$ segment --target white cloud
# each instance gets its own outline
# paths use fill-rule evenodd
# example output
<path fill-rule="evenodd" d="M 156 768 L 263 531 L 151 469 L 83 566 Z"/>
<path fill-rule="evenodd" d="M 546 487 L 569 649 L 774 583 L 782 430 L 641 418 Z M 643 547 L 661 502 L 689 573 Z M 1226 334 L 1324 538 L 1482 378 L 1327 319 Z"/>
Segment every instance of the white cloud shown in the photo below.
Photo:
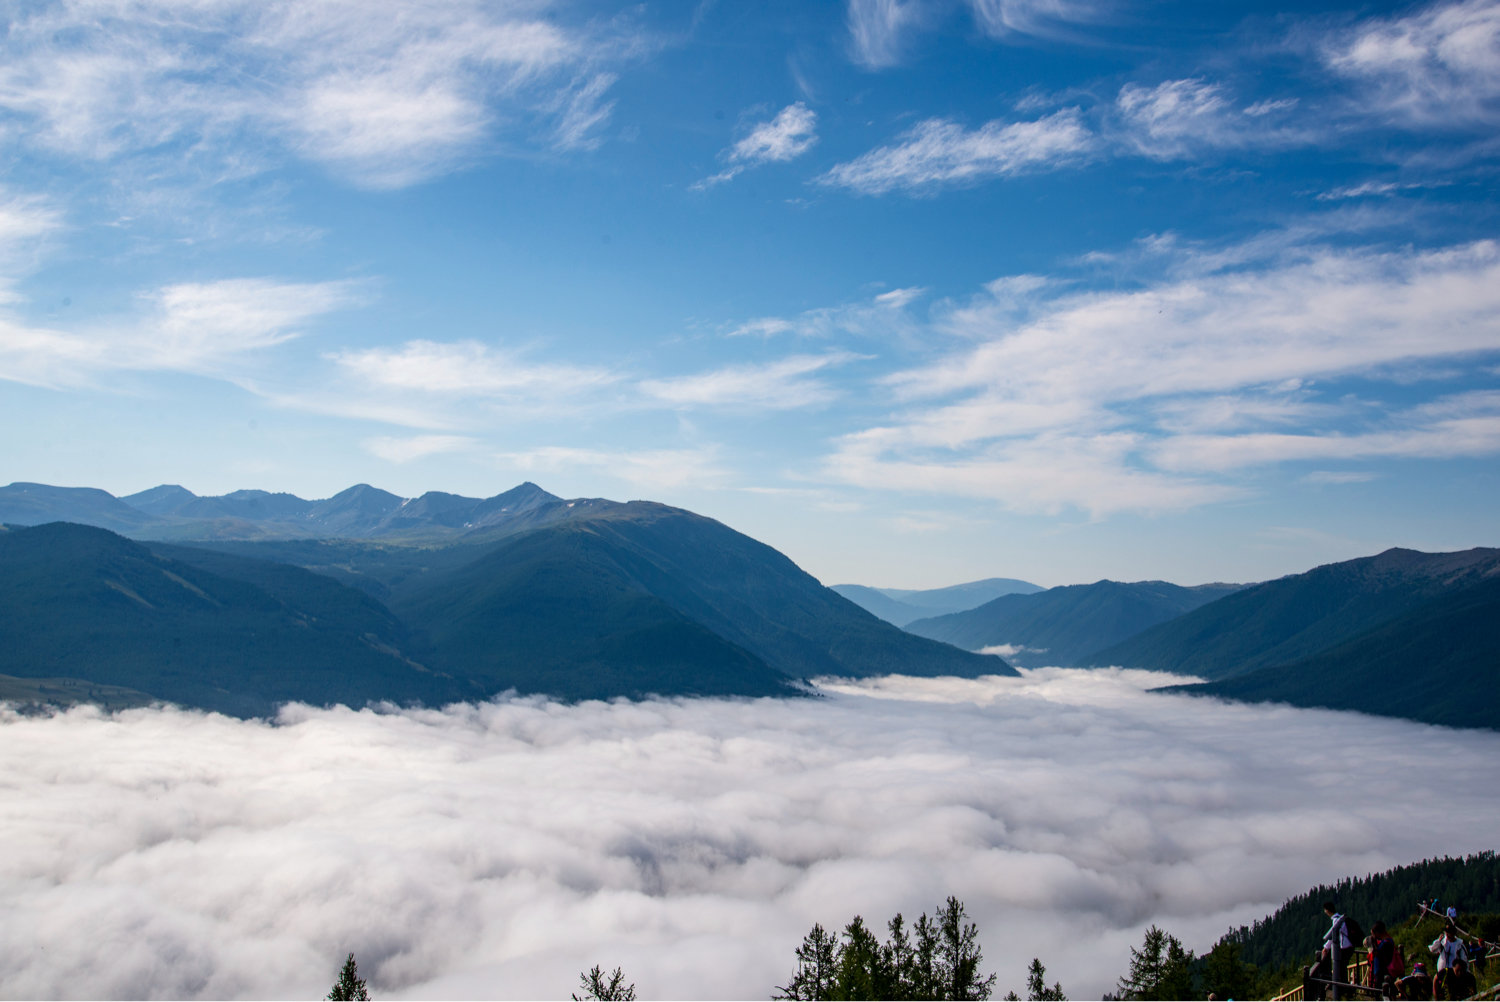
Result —
<path fill-rule="evenodd" d="M 981 346 L 939 363 L 892 377 L 892 384 L 910 398 L 984 387 L 1015 402 L 1115 401 L 1273 384 L 1289 379 L 1363 371 L 1408 360 L 1450 357 L 1500 348 L 1500 245 L 1482 240 L 1465 246 L 1415 253 L 1320 250 L 1263 270 L 1228 270 L 1130 292 L 1088 293 L 1061 299 L 1039 317 L 1016 328 L 1005 314 L 989 317 L 981 299 L 966 318 Z"/>
<path fill-rule="evenodd" d="M 861 193 L 876 195 L 896 190 L 923 192 L 945 185 L 973 183 L 985 179 L 1050 169 L 1078 163 L 1087 158 L 1094 149 L 1094 136 L 1083 126 L 1077 109 L 1066 109 L 1034 121 L 1007 123 L 995 119 L 973 131 L 946 119 L 928 119 L 900 137 L 896 144 L 873 150 L 851 161 L 836 165 L 818 179 L 821 184 L 850 188 Z"/>
<path fill-rule="evenodd" d="M 817 116 L 800 101 L 784 108 L 771 121 L 759 123 L 744 137 L 723 154 L 731 165 L 724 171 L 705 179 L 693 187 L 701 189 L 730 180 L 749 167 L 768 162 L 786 162 L 807 152 L 817 142 L 816 129 Z"/>
<path fill-rule="evenodd" d="M 93 382 L 98 374 L 120 370 L 185 372 L 224 376 L 246 357 L 301 335 L 303 326 L 324 315 L 359 302 L 362 284 L 356 282 L 290 283 L 266 279 L 229 279 L 211 282 L 170 285 L 140 297 L 142 308 L 136 316 L 108 325 L 74 331 L 50 330 L 0 318 L 0 378 L 46 386 L 80 385 Z"/>
<path fill-rule="evenodd" d="M 1135 84 L 1124 85 L 1117 98 L 1117 106 L 1129 128 L 1129 137 L 1138 152 L 1151 157 L 1172 158 L 1182 156 L 1191 144 L 1206 143 L 1214 146 L 1224 141 L 1226 113 L 1230 106 L 1217 85 L 1196 79 L 1178 79 L 1164 82 L 1151 89 Z"/>
<path fill-rule="evenodd" d="M 559 394 L 572 394 L 605 386 L 619 377 L 603 368 L 528 362 L 520 354 L 473 341 L 451 342 L 413 340 L 397 348 L 348 349 L 328 356 L 345 372 L 367 386 L 378 389 L 433 394 L 506 398 L 547 397 Z"/>
<path fill-rule="evenodd" d="M 961 340 L 963 347 L 929 364 L 893 373 L 883 381 L 907 407 L 880 425 L 843 436 L 825 459 L 824 472 L 833 481 L 869 488 L 990 498 L 1017 511 L 1053 513 L 1074 507 L 1099 518 L 1120 511 L 1169 512 L 1245 495 L 1248 486 L 1218 478 L 1228 471 L 1280 463 L 1341 458 L 1466 457 L 1500 454 L 1500 410 L 1490 394 L 1458 394 L 1395 413 L 1354 399 L 1324 397 L 1315 384 L 1351 376 L 1387 379 L 1440 362 L 1482 358 L 1500 351 L 1500 247 L 1488 242 L 1421 252 L 1377 252 L 1272 243 L 1260 248 L 1230 248 L 1209 254 L 1173 246 L 1164 249 L 1169 277 L 1130 291 L 1071 293 L 1055 288 L 1002 282 L 933 319 L 933 327 Z"/>
<path fill-rule="evenodd" d="M 800 101 L 785 108 L 771 121 L 758 124 L 749 134 L 734 145 L 729 154 L 731 161 L 749 164 L 786 161 L 796 158 L 809 150 L 816 141 L 816 115 Z"/>
<path fill-rule="evenodd" d="M 1500 393 L 1459 394 L 1388 418 L 1393 429 L 1350 434 L 1306 432 L 1302 433 L 1259 432 L 1234 435 L 1177 435 L 1151 447 L 1152 462 L 1166 470 L 1215 471 L 1294 461 L 1342 459 L 1353 460 L 1388 458 L 1429 459 L 1500 455 Z"/>
<path fill-rule="evenodd" d="M 867 301 L 809 310 L 790 318 L 776 317 L 761 317 L 739 324 L 726 333 L 731 337 L 754 335 L 768 337 L 787 334 L 810 338 L 826 338 L 846 334 L 867 338 L 887 338 L 900 335 L 912 329 L 913 323 L 907 308 L 924 295 L 925 290 L 919 287 L 896 288 L 876 295 Z"/>
<path fill-rule="evenodd" d="M 834 481 L 875 490 L 947 495 L 992 500 L 1013 511 L 1055 515 L 1070 509 L 1086 511 L 1095 519 L 1123 512 L 1167 513 L 1243 496 L 1242 489 L 1209 481 L 1141 468 L 1130 457 L 1143 445 L 1141 436 L 1123 433 L 1083 434 L 1045 434 L 997 443 L 961 453 L 912 447 L 902 441 L 911 434 L 904 428 L 879 428 L 844 437 L 824 462 L 823 473 Z"/>
<path fill-rule="evenodd" d="M 925 17 L 922 0 L 848 0 L 846 21 L 850 38 L 851 56 L 856 63 L 870 70 L 887 68 L 900 62 L 909 34 L 921 27 Z"/>
<path fill-rule="evenodd" d="M 603 97 L 618 78 L 614 74 L 600 73 L 579 82 L 568 96 L 566 106 L 556 129 L 556 143 L 562 149 L 594 149 L 601 143 L 597 130 L 608 120 L 614 106 L 614 101 L 604 101 Z"/>
<path fill-rule="evenodd" d="M 689 376 L 644 380 L 638 386 L 648 396 L 674 406 L 691 406 L 786 410 L 825 405 L 836 397 L 837 392 L 824 381 L 808 377 L 817 372 L 846 363 L 859 357 L 849 353 L 832 353 L 820 355 L 796 355 L 765 364 L 735 365 Z"/>
<path fill-rule="evenodd" d="M 1076 26 L 1104 21 L 1111 15 L 1114 4 L 1107 0 L 968 0 L 974 16 L 981 29 L 994 38 L 1003 39 L 1016 35 L 1065 40 L 1075 38 Z"/>
<path fill-rule="evenodd" d="M 452 435 L 421 435 L 404 437 L 380 436 L 367 439 L 360 444 L 372 455 L 390 462 L 400 464 L 435 455 L 460 451 L 474 447 L 477 443 L 475 439 Z"/>
<path fill-rule="evenodd" d="M 560 997 L 575 987 L 580 969 L 620 964 L 644 997 L 757 998 L 784 983 L 807 928 L 930 910 L 951 892 L 965 900 L 1000 988 L 1022 988 L 1029 958 L 1040 957 L 1072 997 L 1099 997 L 1124 972 L 1147 924 L 1161 924 L 1201 954 L 1227 927 L 1255 920 L 1312 886 L 1439 854 L 1490 849 L 1500 813 L 1492 797 L 1450 798 L 1448 788 L 1486 789 L 1500 736 L 1329 712 L 1240 706 L 1139 691 L 1166 679 L 1134 673 L 1045 670 L 1013 679 L 882 679 L 831 686 L 826 699 L 555 704 L 537 699 L 389 714 L 290 708 L 277 726 L 167 710 L 0 719 L 8 759 L 0 822 L 7 834 L 0 874 L 0 979 L 16 997 L 314 998 L 327 991 L 346 952 L 354 951 L 376 997 Z M 1359 776 L 1445 774 L 1447 788 L 1416 784 L 1400 799 L 1371 798 Z"/>
<path fill-rule="evenodd" d="M 592 71 L 579 86 L 573 78 L 586 64 L 616 58 L 623 49 L 617 40 L 550 21 L 544 4 L 493 5 L 469 0 L 420 4 L 215 0 L 186 4 L 157 0 L 118 4 L 82 1 L 35 4 L 12 22 L 0 49 L 0 105 L 13 113 L 23 135 L 53 152 L 97 160 L 171 149 L 178 158 L 208 155 L 242 163 L 268 143 L 280 145 L 369 187 L 406 185 L 451 168 L 476 151 L 499 126 L 556 116 L 558 144 L 581 146 L 609 112 L 600 97 L 612 77 Z"/>
<path fill-rule="evenodd" d="M 1463 0 L 1455 3 L 1434 3 L 1404 16 L 1369 20 L 1326 41 L 1321 54 L 1328 68 L 1360 84 L 1358 111 L 1387 123 L 1416 128 L 1469 128 L 1500 123 L 1500 4 L 1492 0 Z"/>
<path fill-rule="evenodd" d="M 0 190 L 0 305 L 16 302 L 21 298 L 12 287 L 21 274 L 34 270 L 40 262 L 43 249 L 51 236 L 64 228 L 63 213 L 47 198 L 31 195 L 13 195 Z"/>

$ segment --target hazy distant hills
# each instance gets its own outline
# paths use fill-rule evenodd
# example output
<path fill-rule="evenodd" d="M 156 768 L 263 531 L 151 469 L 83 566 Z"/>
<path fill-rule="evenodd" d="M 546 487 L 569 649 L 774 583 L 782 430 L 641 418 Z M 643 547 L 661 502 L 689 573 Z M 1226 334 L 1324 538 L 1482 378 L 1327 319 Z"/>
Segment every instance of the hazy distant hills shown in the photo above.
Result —
<path fill-rule="evenodd" d="M 201 497 L 177 485 L 163 485 L 119 499 L 94 488 L 70 488 L 15 482 L 0 489 L 0 523 L 26 526 L 61 521 L 99 526 L 140 538 L 187 541 L 268 539 L 343 538 L 433 541 L 514 531 L 580 516 L 612 503 L 597 499 L 563 500 L 528 482 L 492 498 L 472 498 L 435 491 L 409 500 L 361 483 L 326 499 L 311 501 L 289 494 L 244 489 L 220 496 Z"/>
<path fill-rule="evenodd" d="M 1014 593 L 1028 594 L 1043 590 L 1038 586 L 1021 580 L 1005 578 L 991 578 L 937 589 L 921 590 L 878 588 L 854 584 L 832 585 L 832 589 L 882 619 L 902 627 L 918 619 L 971 609 L 999 596 Z"/>
<path fill-rule="evenodd" d="M 53 510 L 121 521 L 120 508 L 141 513 L 133 536 L 241 533 L 241 539 L 207 538 L 193 544 L 132 540 L 82 524 L 54 523 L 0 532 L 0 675 L 81 687 L 106 686 L 235 714 L 262 714 L 281 701 L 430 703 L 484 697 L 509 689 L 573 698 L 647 695 L 787 695 L 812 676 L 1013 674 L 1001 658 L 978 655 L 905 633 L 823 587 L 782 554 L 710 519 L 651 502 L 563 501 L 529 483 L 488 500 L 433 493 L 407 501 L 361 486 L 319 502 L 252 490 L 206 499 L 169 485 L 131 496 L 145 511 L 101 492 L 14 484 L 0 492 L 7 516 Z M 281 538 L 299 524 L 323 538 Z"/>
<path fill-rule="evenodd" d="M 1221 584 L 1185 587 L 1160 581 L 1125 583 L 1105 580 L 1090 584 L 1057 587 L 1028 594 L 1006 594 L 970 610 L 910 622 L 906 628 L 911 632 L 971 650 L 1004 646 L 1011 662 L 1025 667 L 1074 665 L 1096 651 L 1239 590 L 1242 586 Z"/>

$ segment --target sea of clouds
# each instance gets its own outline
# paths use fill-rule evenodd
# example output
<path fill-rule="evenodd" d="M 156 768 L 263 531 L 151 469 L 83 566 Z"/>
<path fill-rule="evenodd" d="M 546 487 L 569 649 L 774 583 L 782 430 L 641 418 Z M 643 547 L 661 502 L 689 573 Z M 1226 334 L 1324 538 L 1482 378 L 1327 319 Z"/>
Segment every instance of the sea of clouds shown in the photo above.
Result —
<path fill-rule="evenodd" d="M 956 894 L 975 918 L 999 991 L 1021 988 L 1034 955 L 1075 999 L 1110 990 L 1147 924 L 1158 923 L 1201 952 L 1231 925 L 1251 921 L 1313 885 L 1431 856 L 1493 848 L 1500 825 L 1500 733 L 1453 730 L 1344 713 L 1234 704 L 1144 691 L 1164 678 L 1137 672 L 1043 669 L 1015 678 L 878 680 L 824 685 L 824 698 L 791 700 L 671 700 L 565 705 L 533 698 L 428 711 L 378 712 L 287 707 L 273 724 L 163 708 L 108 714 L 87 707 L 40 719 L 0 709 L 0 988 L 5 997 L 321 997 L 352 950 L 376 997 L 567 997 L 588 965 L 622 966 L 643 997 L 764 998 L 793 973 L 793 951 L 813 922 L 839 927 L 857 912 L 879 927 L 897 910 L 911 917 Z"/>

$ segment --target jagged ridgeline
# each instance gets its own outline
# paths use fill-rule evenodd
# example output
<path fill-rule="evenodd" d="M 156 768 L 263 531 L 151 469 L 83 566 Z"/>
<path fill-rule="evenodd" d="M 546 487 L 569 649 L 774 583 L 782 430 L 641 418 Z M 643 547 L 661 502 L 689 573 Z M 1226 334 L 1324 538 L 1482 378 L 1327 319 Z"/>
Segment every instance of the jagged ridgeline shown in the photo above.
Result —
<path fill-rule="evenodd" d="M 1322 902 L 1331 900 L 1368 929 L 1377 919 L 1393 927 L 1418 913 L 1418 902 L 1438 899 L 1440 909 L 1455 905 L 1462 914 L 1500 912 L 1500 859 L 1493 850 L 1464 857 L 1430 859 L 1361 878 L 1347 878 L 1331 885 L 1321 885 L 1289 900 L 1270 917 L 1229 932 L 1220 942 L 1239 943 L 1243 960 L 1265 970 L 1276 969 L 1306 961 L 1325 935 L 1329 923 L 1322 910 Z"/>
<path fill-rule="evenodd" d="M 662 695 L 791 696 L 811 677 L 883 674 L 967 675 L 1014 673 L 1004 661 L 903 632 L 829 590 L 776 550 L 711 519 L 656 503 L 557 498 L 529 483 L 487 500 L 432 493 L 408 501 L 362 485 L 317 503 L 255 490 L 206 499 L 169 485 L 121 500 L 97 490 L 20 484 L 0 489 L 0 521 L 43 524 L 0 526 L 0 694 L 26 704 L 169 702 L 243 716 L 269 715 L 280 703 L 433 705 L 486 698 L 508 690 L 577 699 Z"/>

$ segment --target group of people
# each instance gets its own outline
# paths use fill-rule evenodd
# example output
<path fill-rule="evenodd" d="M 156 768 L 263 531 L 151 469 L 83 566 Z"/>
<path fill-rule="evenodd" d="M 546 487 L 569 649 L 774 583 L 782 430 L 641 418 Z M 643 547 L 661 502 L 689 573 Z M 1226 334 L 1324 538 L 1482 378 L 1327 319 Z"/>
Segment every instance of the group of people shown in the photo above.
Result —
<path fill-rule="evenodd" d="M 1375 997 L 1411 1000 L 1463 1000 L 1477 994 L 1476 969 L 1482 972 L 1486 958 L 1495 945 L 1478 936 L 1467 937 L 1458 926 L 1456 907 L 1447 910 L 1443 932 L 1429 947 L 1436 973 L 1429 975 L 1425 962 L 1415 962 L 1407 971 L 1405 958 L 1383 922 L 1375 922 L 1366 936 L 1356 923 L 1338 911 L 1333 902 L 1324 902 L 1324 912 L 1331 922 L 1316 964 L 1305 973 L 1306 999 Z M 1367 953 L 1368 965 L 1362 986 L 1349 981 L 1347 971 L 1357 947 Z M 1433 912 L 1425 902 L 1422 907 L 1424 915 Z"/>

